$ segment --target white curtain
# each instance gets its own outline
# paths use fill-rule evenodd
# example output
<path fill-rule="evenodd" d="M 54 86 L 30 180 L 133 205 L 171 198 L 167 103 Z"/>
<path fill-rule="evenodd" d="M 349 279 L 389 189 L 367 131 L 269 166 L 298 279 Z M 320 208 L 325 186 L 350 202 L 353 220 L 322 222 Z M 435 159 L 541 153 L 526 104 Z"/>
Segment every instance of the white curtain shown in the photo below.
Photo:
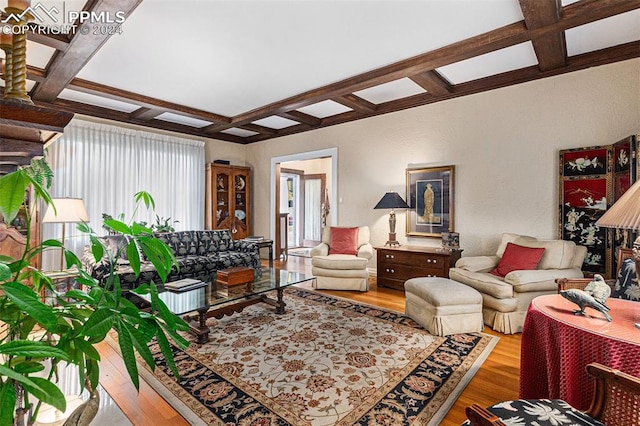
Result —
<path fill-rule="evenodd" d="M 53 198 L 71 197 L 83 199 L 90 220 L 89 225 L 99 234 L 107 233 L 102 228 L 102 214 L 106 213 L 116 217 L 122 212 L 128 221 L 134 212 L 135 206 L 134 194 L 143 190 L 149 192 L 156 202 L 155 212 L 142 208 L 137 211 L 134 220 L 146 221 L 149 226 L 156 223 L 156 216 L 179 221 L 173 225 L 177 230 L 189 230 L 204 229 L 204 186 L 205 164 L 204 143 L 176 137 L 75 120 L 65 128 L 64 135 L 53 143 L 47 150 L 45 156 L 54 173 L 53 185 L 50 191 Z M 68 224 L 66 229 L 65 247 L 80 255 L 88 240 L 77 232 L 75 224 Z M 59 251 L 43 254 L 43 270 L 59 269 Z M 42 238 L 60 238 L 62 234 L 61 224 L 42 224 Z"/>

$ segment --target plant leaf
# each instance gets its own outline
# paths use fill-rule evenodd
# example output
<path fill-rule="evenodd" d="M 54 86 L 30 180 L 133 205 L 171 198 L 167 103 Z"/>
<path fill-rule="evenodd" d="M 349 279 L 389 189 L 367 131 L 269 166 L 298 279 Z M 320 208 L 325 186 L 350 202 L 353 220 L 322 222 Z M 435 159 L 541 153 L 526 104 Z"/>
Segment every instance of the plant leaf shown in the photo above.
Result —
<path fill-rule="evenodd" d="M 10 267 L 5 263 L 0 263 L 0 281 L 6 281 L 10 279 L 11 279 L 12 273 Z"/>
<path fill-rule="evenodd" d="M 66 361 L 70 360 L 69 354 L 45 342 L 32 341 L 28 340 L 14 340 L 0 345 L 0 353 L 16 356 L 40 358 L 60 358 Z"/>
<path fill-rule="evenodd" d="M 127 323 L 123 321 L 121 325 L 128 330 L 129 334 L 130 334 L 133 345 L 148 366 L 154 371 L 155 369 L 155 362 L 152 354 L 143 335 L 134 327 Z"/>
<path fill-rule="evenodd" d="M 117 232 L 127 235 L 131 235 L 132 233 L 131 228 L 121 221 L 114 219 L 109 219 L 104 221 L 104 225 L 112 229 Z"/>
<path fill-rule="evenodd" d="M 123 360 L 130 377 L 136 389 L 139 390 L 139 382 L 138 371 L 133 348 L 132 338 L 126 327 L 120 327 L 118 331 L 118 341 Z"/>
<path fill-rule="evenodd" d="M 46 378 L 36 377 L 30 377 L 30 381 L 22 382 L 23 389 L 27 392 L 31 393 L 34 397 L 43 402 L 53 406 L 64 412 L 66 409 L 66 400 L 64 395 L 60 389 L 52 382 Z"/>
<path fill-rule="evenodd" d="M 16 398 L 15 389 L 14 385 L 12 381 L 5 381 L 4 383 L 0 383 L 0 425 L 12 425 L 16 402 Z"/>
<path fill-rule="evenodd" d="M 16 216 L 24 202 L 25 192 L 31 182 L 31 180 L 23 170 L 19 170 L 0 177 L 0 192 L 2 196 L 0 199 L 0 215 L 3 215 L 5 223 L 11 223 Z"/>
<path fill-rule="evenodd" d="M 30 393 L 38 399 L 59 409 L 64 412 L 66 408 L 66 401 L 63 394 L 58 387 L 47 379 L 36 377 L 26 377 L 3 365 L 0 365 L 0 376 L 5 376 L 21 384 L 24 390 Z"/>
<path fill-rule="evenodd" d="M 150 208 L 155 209 L 155 202 L 152 196 L 146 191 L 141 191 L 137 193 L 134 196 L 135 201 L 138 202 L 143 201 L 143 202 L 148 210 Z"/>
<path fill-rule="evenodd" d="M 115 318 L 111 309 L 107 308 L 99 308 L 92 314 L 84 325 L 80 336 L 88 336 L 92 338 L 98 338 L 102 339 L 114 325 Z"/>
<path fill-rule="evenodd" d="M 174 359 L 174 355 L 168 340 L 164 334 L 162 329 L 159 325 L 157 326 L 156 339 L 158 344 L 164 357 L 168 367 L 170 368 L 174 376 L 179 380 L 180 376 Z"/>
<path fill-rule="evenodd" d="M 50 306 L 46 305 L 39 301 L 37 296 L 32 289 L 22 284 L 13 282 L 8 282 L 0 286 L 10 300 L 22 310 L 36 320 L 47 329 L 52 329 L 55 325 L 57 320 L 54 311 Z"/>

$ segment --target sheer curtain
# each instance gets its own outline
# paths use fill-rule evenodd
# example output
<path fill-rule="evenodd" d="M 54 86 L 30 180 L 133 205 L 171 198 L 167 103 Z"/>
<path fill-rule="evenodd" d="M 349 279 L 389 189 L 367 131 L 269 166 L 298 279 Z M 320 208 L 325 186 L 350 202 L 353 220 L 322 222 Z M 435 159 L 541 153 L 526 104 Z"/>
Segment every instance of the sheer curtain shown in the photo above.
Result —
<path fill-rule="evenodd" d="M 74 120 L 65 129 L 64 135 L 47 149 L 46 158 L 54 173 L 53 185 L 50 192 L 53 198 L 73 197 L 83 199 L 90 220 L 89 225 L 99 234 L 107 233 L 102 228 L 102 214 L 106 213 L 116 217 L 123 212 L 127 221 L 134 215 L 135 204 L 134 194 L 142 190 L 149 192 L 155 200 L 156 208 L 152 212 L 143 207 L 135 214 L 135 220 L 147 222 L 149 226 L 156 223 L 156 217 L 180 221 L 173 225 L 178 230 L 202 229 L 204 222 L 204 184 L 205 164 L 204 143 L 163 135 L 102 124 Z M 75 224 L 68 224 L 66 229 L 65 246 L 80 255 L 88 239 L 77 232 Z M 62 234 L 62 224 L 42 224 L 42 238 L 60 238 Z M 43 254 L 43 270 L 59 269 L 58 250 Z"/>

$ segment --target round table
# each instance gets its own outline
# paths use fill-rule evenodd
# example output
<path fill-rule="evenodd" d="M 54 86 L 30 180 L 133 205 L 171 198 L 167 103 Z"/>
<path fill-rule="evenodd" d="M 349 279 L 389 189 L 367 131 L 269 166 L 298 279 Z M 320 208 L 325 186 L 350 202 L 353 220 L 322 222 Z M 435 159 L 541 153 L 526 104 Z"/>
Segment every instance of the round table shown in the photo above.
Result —
<path fill-rule="evenodd" d="M 640 330 L 633 323 L 640 323 L 640 303 L 631 301 L 609 298 L 606 303 L 609 308 L 613 321 L 608 323 L 601 313 L 590 308 L 586 308 L 587 316 L 575 315 L 573 311 L 578 309 L 577 305 L 557 294 L 538 296 L 530 303 L 524 324 L 521 345 L 521 359 L 519 388 L 521 399 L 562 399 L 577 409 L 584 410 L 589 408 L 593 391 L 593 380 L 585 371 L 586 365 L 594 361 L 640 378 Z"/>

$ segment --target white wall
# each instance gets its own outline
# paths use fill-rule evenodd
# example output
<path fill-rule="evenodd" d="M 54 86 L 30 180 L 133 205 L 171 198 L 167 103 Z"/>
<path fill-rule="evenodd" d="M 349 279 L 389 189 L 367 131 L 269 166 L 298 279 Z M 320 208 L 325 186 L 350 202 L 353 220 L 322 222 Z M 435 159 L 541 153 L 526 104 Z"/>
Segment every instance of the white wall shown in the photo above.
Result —
<path fill-rule="evenodd" d="M 386 212 L 372 208 L 386 191 L 391 189 L 405 196 L 405 168 L 415 165 L 455 165 L 455 231 L 460 232 L 460 243 L 465 255 L 484 254 L 494 250 L 502 232 L 517 232 L 544 238 L 555 238 L 557 234 L 558 210 L 558 149 L 611 143 L 640 131 L 640 59 L 634 59 L 394 113 L 239 147 L 245 149 L 245 163 L 253 168 L 254 234 L 269 235 L 270 159 L 274 157 L 334 147 L 338 147 L 338 196 L 344 200 L 338 207 L 338 224 L 342 226 L 370 225 L 373 245 L 383 245 L 387 239 L 388 219 Z M 404 236 L 405 214 L 399 210 L 396 230 L 401 244 L 439 246 L 440 240 L 432 238 L 408 238 Z M 226 156 L 213 150 L 207 152 L 207 160 Z M 228 155 L 240 154 L 232 149 Z"/>

